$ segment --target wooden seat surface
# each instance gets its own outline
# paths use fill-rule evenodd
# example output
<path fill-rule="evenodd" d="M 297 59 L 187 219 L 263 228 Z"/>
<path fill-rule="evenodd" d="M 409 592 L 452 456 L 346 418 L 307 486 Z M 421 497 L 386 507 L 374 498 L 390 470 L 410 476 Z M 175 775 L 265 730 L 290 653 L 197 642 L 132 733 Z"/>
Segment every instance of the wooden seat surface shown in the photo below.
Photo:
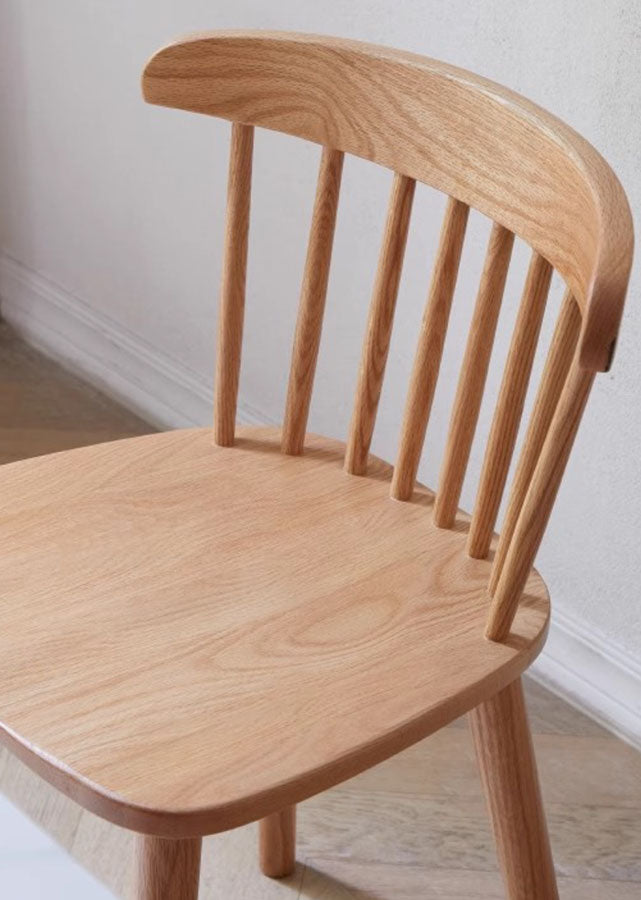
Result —
<path fill-rule="evenodd" d="M 532 572 L 508 639 L 501 644 L 485 640 L 490 562 L 465 555 L 466 517 L 460 514 L 452 530 L 437 529 L 432 523 L 430 492 L 419 487 L 411 504 L 389 499 L 391 468 L 374 460 L 367 478 L 345 474 L 341 443 L 311 437 L 304 456 L 283 456 L 275 429 L 242 429 L 234 448 L 214 447 L 211 430 L 195 429 L 144 436 L 7 465 L 0 472 L 3 506 L 0 530 L 0 735 L 27 763 L 68 794 L 108 819 L 139 831 L 178 836 L 220 831 L 265 815 L 341 781 L 423 737 L 501 689 L 525 669 L 543 645 L 548 616 L 548 596 L 540 576 Z"/>

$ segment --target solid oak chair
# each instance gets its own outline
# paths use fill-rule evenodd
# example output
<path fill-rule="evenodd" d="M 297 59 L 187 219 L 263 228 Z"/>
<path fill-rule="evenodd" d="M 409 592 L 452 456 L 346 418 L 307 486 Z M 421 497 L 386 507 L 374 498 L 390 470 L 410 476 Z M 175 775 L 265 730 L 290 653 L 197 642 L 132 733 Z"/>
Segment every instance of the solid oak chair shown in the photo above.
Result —
<path fill-rule="evenodd" d="M 147 63 L 142 84 L 147 102 L 228 118 L 233 121 L 213 430 L 191 429 L 134 438 L 12 464 L 2 468 L 0 704 L 4 740 L 29 766 L 88 809 L 138 833 L 136 899 L 193 900 L 198 892 L 201 837 L 260 819 L 260 861 L 266 875 L 281 877 L 294 867 L 295 804 L 385 759 L 469 711 L 508 895 L 520 900 L 558 897 L 520 679 L 544 644 L 550 609 L 545 585 L 532 567 L 595 373 L 610 366 L 631 264 L 632 226 L 626 198 L 615 176 L 594 149 L 568 127 L 530 102 L 482 78 L 420 56 L 338 39 L 291 34 L 228 32 L 196 35 L 164 48 Z M 323 145 L 282 430 L 235 427 L 249 225 L 253 127 L 274 129 Z M 395 172 L 347 445 L 306 434 L 345 152 L 369 159 Z M 406 403 L 396 465 L 390 466 L 368 455 L 380 395 L 416 180 L 449 195 Z M 441 357 L 470 206 L 494 220 L 457 390 L 436 493 L 415 483 Z M 532 253 L 471 517 L 457 510 L 481 400 L 515 234 L 532 246 Z M 567 287 L 511 490 L 503 530 L 491 553 L 495 523 L 511 460 L 553 268 Z"/>

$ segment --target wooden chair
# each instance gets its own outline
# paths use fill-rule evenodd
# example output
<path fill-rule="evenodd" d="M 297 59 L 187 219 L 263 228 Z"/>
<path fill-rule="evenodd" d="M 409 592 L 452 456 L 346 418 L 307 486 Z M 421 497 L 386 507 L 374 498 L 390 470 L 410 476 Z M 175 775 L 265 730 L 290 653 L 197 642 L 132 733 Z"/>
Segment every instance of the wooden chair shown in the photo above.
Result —
<path fill-rule="evenodd" d="M 549 610 L 546 586 L 532 567 L 595 373 L 610 366 L 631 264 L 633 228 L 624 192 L 606 163 L 580 136 L 540 108 L 489 81 L 430 59 L 350 41 L 294 34 L 229 32 L 197 35 L 168 46 L 150 59 L 143 76 L 144 97 L 151 103 L 223 117 L 233 121 L 215 398 L 215 429 L 175 431 L 84 448 L 5 466 L 2 470 L 0 708 L 6 745 L 42 776 L 95 813 L 138 833 L 136 899 L 190 900 L 197 897 L 201 836 L 260 820 L 260 863 L 266 875 L 280 877 L 294 866 L 295 804 L 370 767 L 469 711 L 508 895 L 520 900 L 558 897 L 520 679 L 545 641 Z M 323 146 L 282 430 L 235 427 L 247 258 L 253 127 L 276 129 Z M 345 152 L 369 159 L 395 172 L 347 445 L 306 434 Z M 380 395 L 416 180 L 449 195 L 406 403 L 397 462 L 393 468 L 368 455 Z M 441 356 L 470 206 L 494 220 L 435 493 L 415 483 Z M 515 234 L 532 246 L 531 258 L 471 517 L 457 512 Z M 501 537 L 491 553 L 497 512 L 507 477 L 553 268 L 568 285 L 511 489 Z"/>

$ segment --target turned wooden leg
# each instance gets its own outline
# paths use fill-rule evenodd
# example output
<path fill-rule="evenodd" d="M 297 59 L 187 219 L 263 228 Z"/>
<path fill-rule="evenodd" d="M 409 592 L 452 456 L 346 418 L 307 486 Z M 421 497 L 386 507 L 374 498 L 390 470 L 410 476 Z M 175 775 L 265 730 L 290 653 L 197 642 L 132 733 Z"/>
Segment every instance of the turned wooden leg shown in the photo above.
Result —
<path fill-rule="evenodd" d="M 504 879 L 509 900 L 558 900 L 558 892 L 537 774 L 533 749 L 520 677 L 508 687 L 472 711 L 469 716 Z"/>
<path fill-rule="evenodd" d="M 197 900 L 198 895 L 201 849 L 201 838 L 175 840 L 141 835 L 136 835 L 136 850 L 134 886 L 132 900 Z"/>
<path fill-rule="evenodd" d="M 260 867 L 264 875 L 274 878 L 280 878 L 293 873 L 295 866 L 296 806 L 290 806 L 261 820 L 259 824 Z"/>

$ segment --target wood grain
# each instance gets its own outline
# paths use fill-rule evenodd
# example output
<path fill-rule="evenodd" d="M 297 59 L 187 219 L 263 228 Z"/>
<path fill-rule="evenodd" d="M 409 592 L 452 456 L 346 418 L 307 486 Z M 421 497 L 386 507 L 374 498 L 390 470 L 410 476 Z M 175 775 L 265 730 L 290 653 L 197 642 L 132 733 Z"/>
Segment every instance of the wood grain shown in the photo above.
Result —
<path fill-rule="evenodd" d="M 131 900 L 198 900 L 201 848 L 201 838 L 173 840 L 141 835 L 137 837 L 135 877 Z"/>
<path fill-rule="evenodd" d="M 207 428 L 153 435 L 12 464 L 0 470 L 6 506 L 0 540 L 0 617 L 0 713 L 3 740 L 39 773 L 88 808 L 131 829 L 175 838 L 210 833 L 262 818 L 369 767 L 442 726 L 509 682 L 527 667 L 544 642 L 548 614 L 547 593 L 538 575 L 532 575 L 509 641 L 499 644 L 484 640 L 490 563 L 466 557 L 464 530 L 441 530 L 431 524 L 430 493 L 418 491 L 414 504 L 397 504 L 388 498 L 391 469 L 374 459 L 370 478 L 354 478 L 343 472 L 343 445 L 315 437 L 302 457 L 282 455 L 277 430 L 244 430 L 232 449 L 214 446 Z"/>
<path fill-rule="evenodd" d="M 205 840 L 202 865 L 201 900 L 224 897 L 263 900 L 298 897 L 303 879 L 304 898 L 368 900 L 373 891 L 382 900 L 415 900 L 416 896 L 465 900 L 504 899 L 503 887 L 495 865 L 471 738 L 462 719 L 345 784 L 303 804 L 301 862 L 293 875 L 279 882 L 262 877 L 255 863 L 256 832 L 253 824 Z M 544 798 L 548 811 L 563 900 L 636 900 L 639 892 L 641 831 L 641 755 L 536 683 L 526 679 L 525 686 Z M 0 328 L 0 385 L 12 387 L 14 406 L 7 408 L 15 451 L 26 457 L 58 449 L 61 434 L 84 443 L 130 436 L 131 429 L 145 425 L 21 342 L 6 328 Z M 119 897 L 123 897 L 129 877 L 132 834 L 82 809 L 0 747 L 0 789 Z"/>
<path fill-rule="evenodd" d="M 0 545 L 0 718 L 3 743 L 61 791 L 107 819 L 139 831 L 135 892 L 136 898 L 196 898 L 201 836 L 260 819 L 263 870 L 299 879 L 294 859 L 294 804 L 381 762 L 470 710 L 510 897 L 518 900 L 557 898 L 519 678 L 543 645 L 549 612 L 546 588 L 532 568 L 595 372 L 610 365 L 631 264 L 633 227 L 624 193 L 609 167 L 583 139 L 533 104 L 483 79 L 431 60 L 348 41 L 296 35 L 222 32 L 185 39 L 156 53 L 144 72 L 145 99 L 233 120 L 218 342 L 214 442 L 206 429 L 156 435 L 7 466 L 0 475 L 4 506 Z M 274 430 L 248 430 L 234 445 L 247 261 L 253 132 L 256 125 L 291 133 L 324 145 L 294 349 L 284 437 Z M 395 172 L 347 449 L 335 442 L 313 437 L 301 458 L 325 300 L 343 152 L 363 156 Z M 408 397 L 396 470 L 372 458 L 368 480 L 350 477 L 365 472 L 383 378 L 416 179 L 447 193 L 448 205 Z M 414 483 L 430 412 L 470 206 L 495 222 L 455 408 L 434 524 L 432 493 Z M 513 235 L 524 237 L 534 251 L 498 401 L 466 548 L 467 517 L 455 510 L 474 431 Z M 553 266 L 559 271 L 577 305 L 564 305 L 517 478 L 496 573 L 485 641 L 487 555 L 516 437 Z M 628 808 L 590 820 L 588 878 L 610 871 L 612 851 L 591 852 L 609 839 L 621 855 L 621 826 Z M 439 848 L 447 866 L 466 852 L 470 869 L 489 867 L 480 809 L 456 822 L 462 845 Z M 337 809 L 315 852 L 328 856 L 331 827 L 344 843 L 352 787 L 333 795 Z M 386 807 L 385 827 L 392 829 L 407 811 L 398 797 Z M 415 828 L 403 850 L 406 862 L 427 851 Z M 372 859 L 372 835 L 363 828 L 351 843 Z M 447 798 L 431 798 L 437 821 L 452 813 Z"/>
<path fill-rule="evenodd" d="M 160 50 L 147 64 L 143 77 L 143 93 L 148 102 L 195 111 L 278 130 L 363 157 L 429 185 L 478 210 L 525 240 L 563 276 L 585 316 L 580 353 L 581 364 L 592 369 L 609 368 L 632 263 L 633 230 L 630 210 L 622 187 L 603 158 L 579 135 L 554 116 L 515 93 L 475 74 L 414 54 L 331 37 L 273 32 L 211 32 L 192 35 Z"/>
<path fill-rule="evenodd" d="M 298 895 L 302 875 L 305 898 L 312 878 L 333 899 L 348 886 L 365 891 L 369 883 L 364 871 L 378 872 L 380 900 L 396 900 L 405 895 L 415 898 L 418 884 L 437 893 L 477 884 L 479 898 L 491 882 L 504 898 L 496 866 L 496 855 L 480 784 L 471 735 L 463 719 L 357 778 L 300 805 L 300 863 L 294 875 L 280 881 L 263 878 L 256 864 L 256 827 L 251 825 L 204 840 L 201 882 L 201 900 L 223 897 L 270 900 Z M 589 737 L 579 723 L 577 735 L 567 732 L 567 721 L 578 714 L 565 703 L 547 692 L 540 706 L 542 690 L 537 687 L 533 721 L 552 708 L 563 733 L 534 738 L 562 895 L 581 898 L 580 886 L 595 900 L 637 897 L 641 876 L 640 847 L 639 754 L 613 736 Z M 124 896 L 133 835 L 85 811 L 67 850 L 119 896 Z M 74 832 L 76 805 L 60 796 L 54 820 L 48 798 L 56 792 L 24 767 L 22 785 L 30 791 L 19 798 L 45 827 L 57 824 L 60 832 Z M 333 863 L 343 865 L 340 882 L 332 880 Z"/>
<path fill-rule="evenodd" d="M 540 383 L 510 493 L 508 507 L 502 527 L 493 565 L 489 586 L 490 594 L 495 592 L 522 506 L 563 388 L 576 347 L 581 325 L 581 317 L 575 301 L 568 291 L 564 298 Z"/>
<path fill-rule="evenodd" d="M 454 402 L 440 475 L 434 510 L 434 520 L 437 527 L 452 527 L 456 513 L 479 413 L 514 240 L 514 235 L 501 226 L 494 223 L 489 239 L 486 257 Z"/>
<path fill-rule="evenodd" d="M 283 452 L 291 454 L 300 454 L 303 448 L 320 340 L 330 266 L 343 163 L 342 152 L 323 147 L 303 279 L 289 381 L 282 442 Z"/>
<path fill-rule="evenodd" d="M 431 866 L 392 864 L 377 860 L 372 862 L 344 858 L 338 854 L 334 856 L 313 856 L 308 859 L 304 882 L 304 892 L 299 896 L 308 900 L 396 900 L 490 900 L 506 900 L 502 881 L 498 873 L 480 870 L 468 870 Z M 594 879 L 561 878 L 559 882 L 563 900 L 637 900 L 638 884 L 621 881 L 608 882 Z"/>
<path fill-rule="evenodd" d="M 350 425 L 345 460 L 346 472 L 362 476 L 367 471 L 367 459 L 373 433 L 386 364 L 414 194 L 416 182 L 401 175 L 395 175 L 390 198 L 387 217 L 359 371 L 354 408 Z"/>
<path fill-rule="evenodd" d="M 251 126 L 234 123 L 232 129 L 229 167 L 228 192 L 219 316 L 218 344 L 216 362 L 215 405 L 214 435 L 216 443 L 222 446 L 231 446 L 234 441 L 236 411 L 241 355 L 245 298 L 245 291 L 248 245 L 253 144 L 253 130 Z"/>
<path fill-rule="evenodd" d="M 487 556 L 514 449 L 543 316 L 552 273 L 550 265 L 538 254 L 534 252 L 529 268 L 510 347 L 486 449 L 467 544 L 468 553 L 475 558 L 483 558 Z"/>
<path fill-rule="evenodd" d="M 525 579 L 537 553 L 566 466 L 594 378 L 594 373 L 582 368 L 575 357 L 558 404 L 522 507 L 491 604 L 486 633 L 491 640 L 503 640 L 509 632 L 511 621 L 517 607 Z"/>
<path fill-rule="evenodd" d="M 556 879 L 539 786 L 535 760 L 520 678 L 494 697 L 478 706 L 469 716 L 494 831 L 499 858 L 509 900 L 559 900 Z"/>
<path fill-rule="evenodd" d="M 267 876 L 273 878 L 282 878 L 290 875 L 294 872 L 296 864 L 296 807 L 292 806 L 263 818 L 259 824 L 259 857 L 261 871 Z"/>
<path fill-rule="evenodd" d="M 433 269 L 429 293 L 419 335 L 417 349 L 405 407 L 398 455 L 392 485 L 392 496 L 399 500 L 409 500 L 412 495 L 439 372 L 440 364 L 459 267 L 469 210 L 467 206 L 449 197 L 447 204 L 439 244 Z"/>
<path fill-rule="evenodd" d="M 594 149 L 568 127 L 532 103 L 491 82 L 445 64 L 406 53 L 340 39 L 272 32 L 214 32 L 193 35 L 160 50 L 146 65 L 142 91 L 149 102 L 191 110 L 288 133 L 332 148 L 332 153 L 353 153 L 395 170 L 395 183 L 363 354 L 345 461 L 348 473 L 364 474 L 384 375 L 414 181 L 425 182 L 449 195 L 448 216 L 474 207 L 492 218 L 494 228 L 452 419 L 435 510 L 435 523 L 448 528 L 453 522 L 475 428 L 508 261 L 513 234 L 525 239 L 534 251 L 489 440 L 468 541 L 468 553 L 477 559 L 487 556 L 513 452 L 551 274 L 555 267 L 567 284 L 580 312 L 579 365 L 590 371 L 609 368 L 631 267 L 633 235 L 628 202 L 614 174 Z M 451 259 L 441 246 L 448 265 L 436 270 L 411 382 L 392 487 L 393 498 L 407 500 L 412 494 L 437 377 L 460 249 L 453 236 Z M 324 302 L 323 273 L 330 260 L 324 248 L 314 269 L 320 279 L 318 298 L 302 304 L 290 383 L 284 442 L 286 451 L 297 453 L 302 449 Z M 317 204 L 324 198 L 332 207 L 333 190 L 319 188 Z M 507 531 L 513 531 L 518 507 L 512 506 Z M 508 539 L 506 534 L 498 562 L 502 564 Z M 323 90 L 308 91 L 308 78 Z M 498 587 L 498 565 L 490 588 Z"/>

